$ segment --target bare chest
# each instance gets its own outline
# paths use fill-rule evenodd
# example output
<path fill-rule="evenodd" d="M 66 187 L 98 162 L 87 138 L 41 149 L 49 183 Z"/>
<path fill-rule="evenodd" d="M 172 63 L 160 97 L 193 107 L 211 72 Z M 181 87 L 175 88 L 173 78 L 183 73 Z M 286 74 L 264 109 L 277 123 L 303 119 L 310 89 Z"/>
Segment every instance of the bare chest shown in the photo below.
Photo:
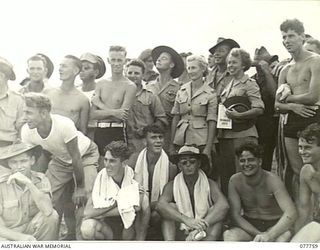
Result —
<path fill-rule="evenodd" d="M 111 85 L 103 88 L 102 88 L 100 93 L 101 93 L 100 97 L 101 101 L 109 107 L 112 108 L 119 108 L 121 107 L 124 100 L 125 95 L 126 91 L 126 88 L 122 86 Z"/>
<path fill-rule="evenodd" d="M 311 77 L 310 65 L 301 63 L 297 63 L 293 65 L 292 65 L 288 71 L 287 76 L 287 81 L 290 86 L 292 90 L 293 94 L 302 94 L 307 92 L 308 91 Z"/>

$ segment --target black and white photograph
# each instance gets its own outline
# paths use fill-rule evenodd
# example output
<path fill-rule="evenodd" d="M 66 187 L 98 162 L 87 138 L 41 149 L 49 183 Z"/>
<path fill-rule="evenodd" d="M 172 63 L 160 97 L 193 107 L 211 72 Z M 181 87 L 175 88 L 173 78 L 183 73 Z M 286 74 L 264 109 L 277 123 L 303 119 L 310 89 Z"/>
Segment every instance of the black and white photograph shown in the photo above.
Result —
<path fill-rule="evenodd" d="M 173 247 L 176 242 L 185 242 L 177 248 L 195 248 L 189 241 L 206 243 L 205 247 L 225 248 L 232 242 L 249 242 L 254 249 L 271 242 L 301 248 L 317 248 L 320 238 L 320 0 L 238 0 L 116 0 L 0 0 L 2 37 L 0 44 L 0 234 L 1 248 L 83 248 L 91 247 L 102 248 L 113 242 L 126 243 L 125 248 L 133 248 L 129 243 L 139 243 L 139 247 Z"/>

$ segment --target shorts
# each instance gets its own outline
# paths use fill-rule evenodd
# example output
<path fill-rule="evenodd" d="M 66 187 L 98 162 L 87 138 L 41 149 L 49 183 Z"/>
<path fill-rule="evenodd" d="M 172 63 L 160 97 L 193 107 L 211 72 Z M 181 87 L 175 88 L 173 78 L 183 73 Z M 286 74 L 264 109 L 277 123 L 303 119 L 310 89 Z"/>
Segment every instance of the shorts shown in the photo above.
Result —
<path fill-rule="evenodd" d="M 274 226 L 279 220 L 280 219 L 269 220 L 255 219 L 244 216 L 242 217 L 261 232 L 265 232 L 270 228 Z"/>
<path fill-rule="evenodd" d="M 110 226 L 113 232 L 113 240 L 122 240 L 122 232 L 124 228 L 124 225 L 120 216 L 115 216 L 117 217 L 108 217 L 104 218 L 103 222 Z"/>
<path fill-rule="evenodd" d="M 298 137 L 298 132 L 303 130 L 309 125 L 313 123 L 319 123 L 320 121 L 320 109 L 319 109 L 315 111 L 317 112 L 316 113 L 313 117 L 307 118 L 305 118 L 291 111 L 288 113 L 288 117 L 287 122 L 284 126 L 284 137 L 293 138 L 297 139 Z"/>
<path fill-rule="evenodd" d="M 94 141 L 97 145 L 98 147 L 99 153 L 102 157 L 104 154 L 104 147 L 113 141 L 118 141 L 118 140 L 127 142 L 125 127 L 116 127 L 100 128 L 96 127 L 98 128 L 95 128 L 94 137 Z"/>

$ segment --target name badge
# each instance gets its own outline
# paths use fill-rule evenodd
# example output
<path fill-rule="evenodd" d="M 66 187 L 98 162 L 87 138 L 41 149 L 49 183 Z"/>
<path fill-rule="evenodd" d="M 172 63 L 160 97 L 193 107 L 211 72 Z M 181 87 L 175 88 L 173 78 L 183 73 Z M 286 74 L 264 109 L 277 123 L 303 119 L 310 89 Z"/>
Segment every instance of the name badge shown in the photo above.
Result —
<path fill-rule="evenodd" d="M 226 107 L 224 105 L 220 104 L 218 106 L 218 113 L 217 124 L 217 128 L 224 129 L 232 129 L 232 121 L 231 119 L 227 117 L 226 112 Z"/>

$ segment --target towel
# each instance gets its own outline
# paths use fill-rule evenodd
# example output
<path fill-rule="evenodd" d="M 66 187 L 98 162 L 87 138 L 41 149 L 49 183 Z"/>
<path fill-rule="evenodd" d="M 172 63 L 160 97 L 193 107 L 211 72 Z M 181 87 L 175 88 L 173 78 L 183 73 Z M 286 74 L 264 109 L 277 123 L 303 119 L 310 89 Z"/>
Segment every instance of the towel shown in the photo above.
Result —
<path fill-rule="evenodd" d="M 108 176 L 107 172 L 105 168 L 101 170 L 98 174 L 93 187 L 92 195 L 92 199 L 94 208 L 107 208 L 113 206 L 117 200 L 117 207 L 121 218 L 123 222 L 126 229 L 130 227 L 133 223 L 135 218 L 135 213 L 134 206 L 139 206 L 139 192 L 138 183 L 133 179 L 134 175 L 133 169 L 126 165 L 125 167 L 124 177 L 120 188 L 114 181 L 112 177 Z"/>
<path fill-rule="evenodd" d="M 195 184 L 194 189 L 194 197 L 195 215 L 193 212 L 192 206 L 188 189 L 183 176 L 182 172 L 175 177 L 173 187 L 173 191 L 174 199 L 178 208 L 179 212 L 189 217 L 200 219 L 204 218 L 207 214 L 208 210 L 213 204 L 211 199 L 210 192 L 210 187 L 208 179 L 203 171 L 200 168 L 199 175 L 198 179 Z M 188 231 L 191 229 L 181 222 L 180 230 L 184 230 Z"/>
<path fill-rule="evenodd" d="M 291 94 L 291 89 L 289 85 L 287 84 L 281 84 L 277 90 L 276 92 L 276 96 L 279 95 L 280 95 L 279 100 L 281 101 L 285 100 L 286 97 Z"/>
<path fill-rule="evenodd" d="M 167 155 L 163 149 L 161 154 L 155 166 L 152 181 L 151 202 L 157 201 L 162 193 L 164 186 L 168 183 L 169 177 L 169 160 Z M 140 153 L 137 160 L 135 167 L 136 179 L 143 188 L 147 191 L 149 191 L 149 178 L 147 158 L 147 150 L 145 147 Z"/>

